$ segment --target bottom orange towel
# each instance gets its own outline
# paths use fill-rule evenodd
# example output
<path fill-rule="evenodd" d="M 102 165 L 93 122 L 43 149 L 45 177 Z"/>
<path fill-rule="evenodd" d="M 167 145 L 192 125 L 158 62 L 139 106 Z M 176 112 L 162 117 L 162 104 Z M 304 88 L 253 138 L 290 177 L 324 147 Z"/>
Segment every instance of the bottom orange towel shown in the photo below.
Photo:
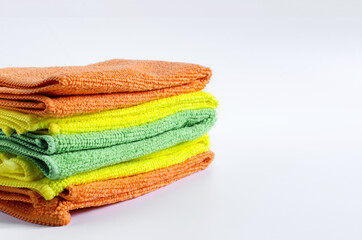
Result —
<path fill-rule="evenodd" d="M 52 226 L 60 226 L 67 225 L 71 219 L 70 210 L 88 207 L 93 207 L 105 205 L 128 200 L 137 197 L 155 190 L 196 172 L 205 169 L 211 162 L 214 156 L 213 152 L 209 151 L 195 156 L 182 163 L 165 168 L 133 176 L 102 181 L 76 186 L 69 186 L 57 197 L 51 200 L 47 201 L 37 193 L 31 190 L 27 189 L 0 186 L 0 210 L 8 214 L 28 222 Z"/>

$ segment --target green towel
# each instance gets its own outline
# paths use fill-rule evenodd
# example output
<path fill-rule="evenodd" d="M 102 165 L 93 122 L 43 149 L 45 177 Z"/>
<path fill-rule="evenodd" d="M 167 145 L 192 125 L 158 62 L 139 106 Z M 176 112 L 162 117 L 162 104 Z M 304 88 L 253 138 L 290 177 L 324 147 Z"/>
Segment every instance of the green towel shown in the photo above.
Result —
<path fill-rule="evenodd" d="M 9 152 L 32 160 L 49 179 L 60 179 L 84 172 L 115 164 L 152 153 L 175 145 L 179 143 L 195 139 L 203 135 L 208 132 L 216 120 L 216 111 L 212 109 L 202 109 L 200 110 L 186 110 L 147 124 L 135 127 L 98 132 L 94 132 L 79 134 L 53 135 L 55 136 L 28 133 L 20 135 L 13 134 L 9 137 L 4 134 L 0 134 L 0 151 Z"/>

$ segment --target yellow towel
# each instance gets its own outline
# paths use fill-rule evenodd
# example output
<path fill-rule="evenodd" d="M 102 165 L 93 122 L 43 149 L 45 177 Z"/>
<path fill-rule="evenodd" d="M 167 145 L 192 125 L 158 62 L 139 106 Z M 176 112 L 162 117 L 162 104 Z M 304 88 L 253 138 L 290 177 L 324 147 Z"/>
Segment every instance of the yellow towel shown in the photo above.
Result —
<path fill-rule="evenodd" d="M 109 130 L 132 127 L 150 123 L 184 110 L 195 110 L 208 108 L 211 109 L 216 109 L 217 105 L 217 100 L 211 94 L 203 92 L 194 92 L 196 93 L 185 94 L 163 99 L 156 100 L 132 107 L 81 115 L 74 116 L 63 118 L 46 118 L 35 115 L 22 113 L 10 110 L 0 109 L 0 126 L 6 135 L 10 135 L 15 130 L 19 135 L 29 131 L 37 131 L 41 133 L 54 135 L 57 134 L 71 134 Z"/>
<path fill-rule="evenodd" d="M 22 158 L 18 158 L 14 155 L 0 155 L 2 164 L 0 166 L 7 174 L 0 173 L 0 185 L 3 186 L 23 188 L 28 188 L 37 192 L 47 200 L 49 200 L 60 194 L 68 185 L 79 185 L 97 181 L 130 176 L 163 168 L 183 162 L 192 157 L 209 150 L 210 144 L 208 136 L 206 135 L 195 140 L 179 144 L 170 148 L 166 149 L 132 160 L 115 165 L 79 174 L 63 179 L 57 180 L 53 180 L 40 176 L 36 166 L 32 163 Z M 12 170 L 3 165 L 6 161 L 8 166 L 10 161 L 15 167 L 12 175 Z M 21 161 L 21 165 L 17 163 Z"/>

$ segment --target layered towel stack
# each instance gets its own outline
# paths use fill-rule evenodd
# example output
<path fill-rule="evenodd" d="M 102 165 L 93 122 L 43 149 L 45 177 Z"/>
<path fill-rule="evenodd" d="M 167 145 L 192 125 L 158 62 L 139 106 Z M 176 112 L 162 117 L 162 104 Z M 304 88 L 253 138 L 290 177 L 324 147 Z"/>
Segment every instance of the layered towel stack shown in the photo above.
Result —
<path fill-rule="evenodd" d="M 0 126 L 2 130 L 0 134 L 0 210 L 23 220 L 44 225 L 56 226 L 67 225 L 70 221 L 70 210 L 104 205 L 131 199 L 157 189 L 198 171 L 205 169 L 215 156 L 209 149 L 210 145 L 207 133 L 216 121 L 216 113 L 217 101 L 212 95 L 201 91 L 210 80 L 211 72 L 209 68 L 193 64 L 134 60 L 112 60 L 86 66 L 38 68 L 0 68 Z"/>

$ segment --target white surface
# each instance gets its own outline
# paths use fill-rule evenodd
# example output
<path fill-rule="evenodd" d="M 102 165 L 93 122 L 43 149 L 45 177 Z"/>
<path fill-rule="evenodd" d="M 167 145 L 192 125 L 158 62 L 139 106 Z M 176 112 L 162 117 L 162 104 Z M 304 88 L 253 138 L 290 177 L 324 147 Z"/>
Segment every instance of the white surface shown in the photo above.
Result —
<path fill-rule="evenodd" d="M 215 162 L 207 170 L 140 198 L 115 205 L 74 213 L 69 227 L 51 228 L 26 223 L 0 213 L 0 240 L 14 235 L 19 239 L 105 239 L 109 237 L 123 239 L 258 239 L 292 240 L 303 239 L 362 239 L 362 192 L 361 188 L 362 100 L 361 94 L 362 36 L 361 1 L 179 1 L 142 1 L 19 1 L 0 1 L 0 61 L 0 67 L 17 66 L 82 65 L 112 58 L 153 59 L 198 63 L 213 68 L 214 75 L 207 89 L 220 100 L 219 120 L 211 132 L 212 149 L 216 154 Z"/>

